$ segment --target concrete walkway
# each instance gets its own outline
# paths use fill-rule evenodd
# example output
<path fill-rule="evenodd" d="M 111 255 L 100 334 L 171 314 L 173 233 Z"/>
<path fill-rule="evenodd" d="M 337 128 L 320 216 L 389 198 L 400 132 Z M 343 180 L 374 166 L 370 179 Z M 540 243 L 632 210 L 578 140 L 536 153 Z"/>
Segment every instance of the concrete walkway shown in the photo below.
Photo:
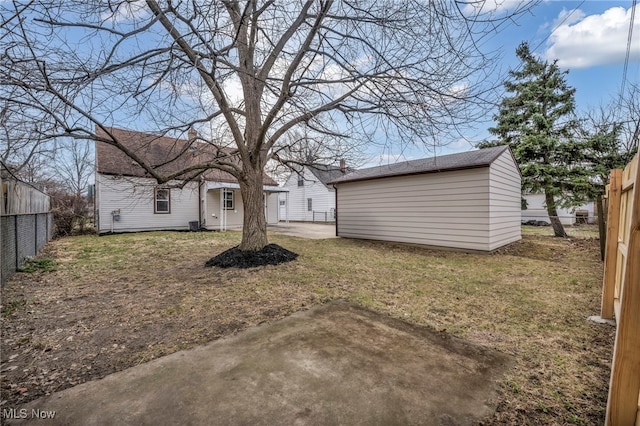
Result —
<path fill-rule="evenodd" d="M 38 400 L 19 408 L 16 413 L 27 418 L 10 420 L 7 424 L 108 425 L 440 425 L 471 425 L 494 410 L 495 383 L 512 362 L 508 356 L 342 302 L 333 302 L 291 316 L 274 324 L 256 327 L 232 337 L 219 340 L 192 350 L 179 352 L 107 377 L 80 385 Z M 48 420 L 36 419 L 37 414 L 55 417 Z"/>
<path fill-rule="evenodd" d="M 290 222 L 287 225 L 284 221 L 276 225 L 269 225 L 267 230 L 286 235 L 312 239 L 321 239 L 336 238 L 336 232 L 335 223 L 320 223 L 298 222 Z"/>

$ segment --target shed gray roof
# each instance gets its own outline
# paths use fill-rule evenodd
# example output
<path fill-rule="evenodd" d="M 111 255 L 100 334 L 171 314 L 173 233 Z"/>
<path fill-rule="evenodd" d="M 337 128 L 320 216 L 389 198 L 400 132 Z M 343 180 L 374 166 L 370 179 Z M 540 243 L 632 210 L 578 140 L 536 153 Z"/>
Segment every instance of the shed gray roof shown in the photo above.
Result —
<path fill-rule="evenodd" d="M 434 157 L 415 160 L 362 169 L 353 172 L 341 178 L 336 179 L 328 183 L 335 184 L 354 181 L 367 180 L 396 176 L 430 173 L 446 171 L 476 168 L 489 166 L 494 161 L 505 151 L 509 149 L 508 145 L 500 146 L 465 152 Z"/>

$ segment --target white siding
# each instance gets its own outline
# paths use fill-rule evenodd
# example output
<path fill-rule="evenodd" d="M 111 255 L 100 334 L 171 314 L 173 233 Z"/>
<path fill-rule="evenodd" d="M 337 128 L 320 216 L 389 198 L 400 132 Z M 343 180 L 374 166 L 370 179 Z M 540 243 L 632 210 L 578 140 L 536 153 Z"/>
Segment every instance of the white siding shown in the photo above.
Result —
<path fill-rule="evenodd" d="M 490 207 L 490 220 L 489 249 L 493 250 L 521 239 L 521 177 L 516 164 L 509 151 L 504 151 L 490 166 L 490 195 L 489 199 Z"/>
<path fill-rule="evenodd" d="M 198 221 L 198 183 L 189 183 L 183 189 L 171 188 L 170 193 L 170 214 L 154 214 L 154 189 L 156 185 L 155 181 L 151 179 L 126 177 L 119 177 L 97 174 L 96 180 L 97 209 L 99 217 L 98 233 L 115 232 L 133 232 L 151 230 L 189 230 L 189 221 Z M 112 220 L 112 211 L 120 210 L 120 221 Z"/>
<path fill-rule="evenodd" d="M 221 214 L 226 214 L 226 229 L 241 229 L 243 225 L 244 215 L 244 208 L 240 190 L 236 189 L 227 191 L 234 191 L 234 209 L 222 212 L 220 208 L 221 193 L 221 189 L 215 189 L 213 190 L 208 190 L 205 197 L 205 205 L 203 213 L 203 226 L 209 230 L 219 230 L 221 225 Z M 265 214 L 268 224 L 278 224 L 278 193 L 266 193 L 266 199 Z"/>
<path fill-rule="evenodd" d="M 239 229 L 243 227 L 244 213 L 244 209 L 240 190 L 236 189 L 231 190 L 227 188 L 227 191 L 232 191 L 234 194 L 234 209 L 232 210 L 221 211 L 221 189 L 217 189 L 207 191 L 206 200 L 206 211 L 207 216 L 204 225 L 206 229 L 213 230 L 219 230 L 221 222 L 221 215 L 226 213 L 226 229 Z"/>
<path fill-rule="evenodd" d="M 355 182 L 346 182 L 338 185 L 338 203 L 337 228 L 339 236 L 345 237 L 394 241 L 475 250 L 490 250 L 489 237 L 490 223 L 489 218 L 490 208 L 489 167 L 474 169 L 392 177 Z"/>
<path fill-rule="evenodd" d="M 550 220 L 546 208 L 545 196 L 542 194 L 525 194 L 524 197 L 527 202 L 527 209 L 522 211 L 522 221 L 525 222 L 532 220 L 545 222 L 550 224 Z M 557 212 L 561 222 L 564 225 L 571 225 L 575 224 L 575 211 L 580 210 L 584 210 L 588 211 L 588 217 L 589 223 L 596 223 L 595 212 L 595 207 L 593 202 L 586 203 L 587 204 L 571 208 L 558 208 Z"/>
<path fill-rule="evenodd" d="M 266 214 L 267 224 L 271 225 L 273 224 L 277 224 L 279 220 L 279 193 L 266 193 Z"/>
<path fill-rule="evenodd" d="M 335 208 L 335 192 L 332 186 L 329 188 L 319 181 L 313 173 L 308 168 L 304 167 L 302 173 L 304 180 L 304 186 L 298 186 L 298 173 L 292 173 L 284 186 L 290 189 L 288 198 L 289 202 L 288 219 L 292 221 L 313 221 L 313 211 L 320 212 L 328 212 Z M 312 211 L 308 211 L 308 199 L 312 198 Z M 285 196 L 283 193 L 280 199 L 285 200 Z M 279 219 L 285 220 L 284 213 Z"/>

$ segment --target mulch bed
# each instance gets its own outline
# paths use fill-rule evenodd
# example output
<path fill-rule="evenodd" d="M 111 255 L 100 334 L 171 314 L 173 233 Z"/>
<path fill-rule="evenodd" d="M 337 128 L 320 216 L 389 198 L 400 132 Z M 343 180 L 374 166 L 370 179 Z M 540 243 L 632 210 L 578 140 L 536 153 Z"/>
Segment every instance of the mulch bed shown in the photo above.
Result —
<path fill-rule="evenodd" d="M 212 258 L 205 263 L 205 267 L 234 268 L 239 268 L 243 269 L 257 267 L 267 265 L 276 265 L 292 261 L 296 259 L 299 255 L 276 244 L 269 244 L 259 251 L 243 251 L 237 246 L 227 250 Z"/>

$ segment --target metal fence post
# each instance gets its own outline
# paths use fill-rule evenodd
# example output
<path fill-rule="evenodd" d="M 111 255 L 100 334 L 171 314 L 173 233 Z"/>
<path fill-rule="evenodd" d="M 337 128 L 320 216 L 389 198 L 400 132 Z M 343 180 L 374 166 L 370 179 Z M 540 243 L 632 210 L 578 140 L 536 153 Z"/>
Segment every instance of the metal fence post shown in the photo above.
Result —
<path fill-rule="evenodd" d="M 38 220 L 39 214 L 35 214 L 34 221 L 34 251 L 37 255 L 38 251 Z"/>
<path fill-rule="evenodd" d="M 19 254 L 18 227 L 18 215 L 14 215 L 14 224 L 15 254 L 15 269 L 17 270 L 19 267 Z"/>

